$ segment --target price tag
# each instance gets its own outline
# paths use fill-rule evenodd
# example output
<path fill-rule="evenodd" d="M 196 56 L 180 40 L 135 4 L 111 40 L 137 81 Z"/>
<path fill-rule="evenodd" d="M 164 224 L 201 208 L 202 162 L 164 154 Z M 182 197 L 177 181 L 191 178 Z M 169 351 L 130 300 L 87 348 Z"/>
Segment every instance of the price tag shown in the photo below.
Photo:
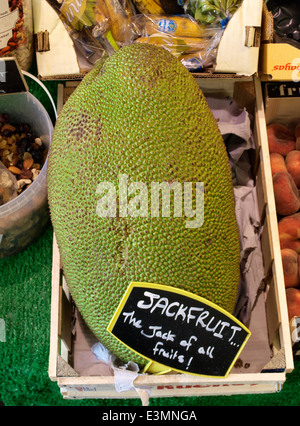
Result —
<path fill-rule="evenodd" d="M 25 79 L 19 67 L 15 58 L 11 57 L 7 58 L 0 58 L 0 95 L 3 94 L 17 93 L 24 92 L 28 91 L 28 87 L 26 83 Z"/>
<path fill-rule="evenodd" d="M 132 282 L 129 286 L 117 310 L 108 327 L 108 331 L 125 345 L 149 361 L 146 371 L 159 374 L 172 370 L 184 373 L 210 377 L 226 377 L 236 361 L 251 335 L 250 331 L 234 317 L 223 309 L 203 298 L 176 288 L 157 284 Z"/>

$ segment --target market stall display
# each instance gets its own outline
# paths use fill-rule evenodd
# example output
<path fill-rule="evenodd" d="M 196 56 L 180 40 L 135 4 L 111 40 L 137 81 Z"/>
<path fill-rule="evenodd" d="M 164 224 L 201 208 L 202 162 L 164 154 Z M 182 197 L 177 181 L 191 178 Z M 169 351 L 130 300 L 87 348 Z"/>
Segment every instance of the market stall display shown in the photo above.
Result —
<path fill-rule="evenodd" d="M 13 260 L 40 246 L 31 243 L 43 241 L 43 232 L 48 227 L 47 240 L 54 225 L 52 256 L 51 321 L 42 337 L 43 328 L 34 344 L 28 335 L 38 328 L 33 317 L 36 309 L 29 314 L 31 327 L 25 317 L 25 331 L 21 338 L 27 353 L 24 354 L 24 378 L 12 377 L 8 367 L 11 359 L 17 360 L 21 342 L 13 341 L 14 319 L 22 316 L 21 290 L 13 302 L 11 273 L 3 313 L 0 306 L 0 343 L 9 343 L 0 354 L 5 389 L 15 389 L 22 401 L 22 383 L 31 380 L 29 401 L 35 390 L 49 379 L 56 382 L 64 399 L 99 400 L 101 406 L 108 397 L 127 405 L 128 399 L 140 398 L 142 405 L 149 405 L 156 398 L 243 394 L 284 393 L 299 355 L 299 116 L 297 107 L 297 81 L 294 86 L 275 88 L 283 99 L 286 90 L 291 98 L 272 101 L 257 75 L 263 0 L 32 0 L 38 79 L 64 80 L 58 85 L 58 118 L 53 135 L 53 125 L 44 107 L 21 82 L 12 78 L 0 58 L 0 262 L 10 271 L 9 257 Z M 132 181 L 133 176 L 149 178 L 156 170 L 175 194 L 176 179 L 190 177 L 194 181 L 201 167 L 195 167 L 196 158 L 218 151 L 215 160 L 206 160 L 204 170 L 209 171 L 202 180 L 208 191 L 196 191 L 193 210 L 185 198 L 180 210 L 177 204 L 161 218 L 156 207 L 149 230 L 143 233 L 146 201 L 153 202 L 139 178 L 138 194 Z M 0 55 L 21 58 L 15 49 L 22 46 L 31 50 L 21 66 L 25 75 L 32 60 L 32 46 L 26 36 L 25 13 L 30 1 L 0 1 L 0 23 L 15 20 L 0 40 Z M 216 232 L 213 225 L 206 227 L 211 214 L 221 230 L 224 220 L 224 191 L 212 191 L 222 207 L 215 216 L 212 209 L 200 218 L 197 210 L 199 198 L 207 200 L 212 190 L 221 181 L 221 165 L 216 173 L 213 169 L 222 157 L 219 150 L 222 145 L 234 203 L 228 223 L 235 224 L 237 246 L 227 241 L 233 234 Z M 280 1 L 267 3 L 272 10 L 276 33 L 269 40 L 287 45 L 297 43 L 297 14 L 286 24 L 291 8 L 280 8 Z M 29 280 L 23 285 L 26 303 L 41 308 L 47 296 L 38 274 L 47 279 L 45 258 L 37 275 L 29 279 L 37 281 L 41 288 L 31 293 Z M 121 65 L 121 86 L 109 78 L 109 67 L 115 77 L 119 64 L 113 61 L 127 52 L 149 52 L 149 56 L 138 65 L 133 59 L 129 69 Z M 188 119 L 192 102 L 185 102 L 195 91 L 208 106 L 209 120 L 206 113 L 191 126 Z M 48 377 L 41 379 L 38 360 L 41 341 L 46 339 L 50 346 Z M 194 143 L 187 143 L 206 116 L 206 124 L 197 138 L 202 141 L 202 154 L 191 155 Z M 129 225 L 124 214 L 124 196 L 116 194 L 118 188 L 131 192 L 125 208 L 133 218 Z M 165 93 L 158 90 L 164 72 L 172 72 L 171 62 L 177 70 L 164 86 Z M 179 210 L 187 214 L 186 233 L 178 230 Z M 219 149 L 209 123 L 219 129 Z M 102 110 L 95 121 L 88 105 Z M 174 212 L 174 222 L 169 233 L 166 222 Z M 181 86 L 184 81 L 179 68 L 191 83 L 188 88 Z M 105 81 L 100 91 L 91 89 L 99 81 Z M 119 172 L 130 170 L 130 182 Z M 50 169 L 48 151 L 54 141 Z M 206 234 L 195 244 L 200 228 Z M 159 142 L 153 152 L 153 134 Z M 12 401 L 14 397 L 4 397 L 0 389 L 0 398 Z M 222 264 L 227 255 L 230 261 L 225 268 Z M 176 107 L 168 112 L 171 98 Z M 49 221 L 48 201 L 51 208 L 52 222 Z M 3 276 L 0 291 L 5 297 Z M 227 248 L 234 250 L 235 263 Z M 137 84 L 132 83 L 136 71 L 138 75 Z M 27 361 L 35 351 L 32 365 Z M 235 275 L 225 282 L 225 274 Z M 145 89 L 145 100 L 138 102 Z M 155 231 L 155 220 L 162 226 Z M 218 178 L 215 186 L 210 174 Z M 169 118 L 177 117 L 172 127 Z M 221 238 L 215 249 L 214 239 Z"/>

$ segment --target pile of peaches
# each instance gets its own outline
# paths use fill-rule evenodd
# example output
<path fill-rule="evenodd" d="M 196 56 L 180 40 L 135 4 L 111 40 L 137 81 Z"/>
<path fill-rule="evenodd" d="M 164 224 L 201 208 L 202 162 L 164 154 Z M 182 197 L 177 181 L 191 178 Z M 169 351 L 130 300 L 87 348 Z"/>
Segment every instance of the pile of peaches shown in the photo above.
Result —
<path fill-rule="evenodd" d="M 278 223 L 279 236 L 288 306 L 289 320 L 296 316 L 300 316 L 300 120 L 293 132 L 287 126 L 278 123 L 268 124 L 267 130 L 270 158 Z"/>

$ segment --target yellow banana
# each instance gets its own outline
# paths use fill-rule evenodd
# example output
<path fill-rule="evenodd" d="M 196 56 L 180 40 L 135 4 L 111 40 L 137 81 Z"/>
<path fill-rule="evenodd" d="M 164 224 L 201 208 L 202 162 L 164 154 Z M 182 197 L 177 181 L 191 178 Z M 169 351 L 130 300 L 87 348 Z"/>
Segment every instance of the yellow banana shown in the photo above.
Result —
<path fill-rule="evenodd" d="M 96 0 L 96 4 L 93 9 L 95 16 L 95 25 L 92 31 L 92 34 L 99 42 L 104 48 L 106 52 L 110 55 L 119 49 L 119 47 L 112 33 L 112 24 L 108 8 L 104 0 Z"/>
<path fill-rule="evenodd" d="M 160 4 L 153 0 L 133 0 L 133 2 L 137 9 L 140 13 L 145 14 L 161 15 L 165 13 L 164 9 L 162 8 Z"/>
<path fill-rule="evenodd" d="M 157 45 L 163 47 L 175 56 L 179 57 L 182 53 L 182 51 L 186 51 L 184 49 L 185 46 L 182 45 L 180 50 L 178 49 L 179 47 L 177 44 L 176 40 L 169 38 L 160 34 L 154 34 L 148 37 L 140 37 L 134 41 L 136 42 L 134 43 L 144 43 Z"/>
<path fill-rule="evenodd" d="M 160 0 L 153 0 L 153 2 L 157 4 L 159 6 L 164 10 L 164 9 Z"/>
<path fill-rule="evenodd" d="M 98 26 L 103 27 L 105 30 L 109 25 L 109 13 L 105 2 L 101 0 L 96 0 L 96 4 L 94 8 L 95 18 L 96 24 L 98 24 Z"/>
<path fill-rule="evenodd" d="M 145 34 L 150 35 L 159 31 L 168 34 L 175 36 L 182 37 L 202 37 L 205 33 L 205 29 L 199 25 L 196 21 L 189 16 L 179 15 L 161 15 L 159 16 L 145 16 Z"/>
<path fill-rule="evenodd" d="M 123 9 L 118 0 L 98 0 L 98 4 L 102 2 L 104 2 L 106 6 L 108 12 L 110 23 L 110 27 L 112 35 L 116 42 L 121 44 L 125 41 L 124 38 L 124 33 L 127 25 L 128 19 L 124 9 Z"/>
<path fill-rule="evenodd" d="M 128 18 L 134 15 L 135 13 L 134 7 L 131 0 L 122 0 L 122 6 Z"/>
<path fill-rule="evenodd" d="M 134 41 L 140 43 L 144 43 L 155 44 L 163 47 L 170 51 L 173 55 L 178 57 L 185 53 L 185 54 L 197 51 L 203 51 L 208 48 L 209 44 L 209 40 L 204 38 L 184 37 L 176 37 L 161 33 L 157 33 L 147 37 L 140 37 Z"/>

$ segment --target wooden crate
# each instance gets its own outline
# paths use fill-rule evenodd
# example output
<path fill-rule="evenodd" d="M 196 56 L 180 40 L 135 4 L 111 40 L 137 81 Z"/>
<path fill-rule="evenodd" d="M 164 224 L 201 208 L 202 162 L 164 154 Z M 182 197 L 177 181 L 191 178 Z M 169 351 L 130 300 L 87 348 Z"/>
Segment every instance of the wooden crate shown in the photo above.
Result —
<path fill-rule="evenodd" d="M 89 398 L 141 398 L 144 405 L 148 404 L 149 398 L 168 397 L 179 397 L 213 395 L 249 394 L 280 392 L 288 374 L 294 369 L 290 326 L 289 326 L 276 214 L 269 157 L 263 99 L 260 80 L 256 77 L 243 79 L 237 78 L 200 78 L 196 80 L 206 95 L 233 96 L 240 106 L 245 106 L 254 117 L 254 126 L 255 154 L 253 158 L 253 169 L 255 178 L 259 212 L 263 229 L 261 241 L 265 274 L 264 298 L 268 336 L 264 344 L 272 350 L 271 362 L 258 373 L 248 373 L 245 367 L 240 373 L 233 369 L 227 378 L 210 378 L 184 374 L 149 375 L 147 374 L 139 375 L 134 382 L 134 387 L 121 393 L 116 391 L 114 374 L 102 375 L 79 375 L 73 367 L 76 359 L 76 354 L 73 350 L 72 337 L 72 302 L 61 268 L 59 252 L 54 234 L 53 253 L 51 329 L 50 344 L 49 373 L 51 380 L 56 381 L 64 398 L 84 399 Z"/>

